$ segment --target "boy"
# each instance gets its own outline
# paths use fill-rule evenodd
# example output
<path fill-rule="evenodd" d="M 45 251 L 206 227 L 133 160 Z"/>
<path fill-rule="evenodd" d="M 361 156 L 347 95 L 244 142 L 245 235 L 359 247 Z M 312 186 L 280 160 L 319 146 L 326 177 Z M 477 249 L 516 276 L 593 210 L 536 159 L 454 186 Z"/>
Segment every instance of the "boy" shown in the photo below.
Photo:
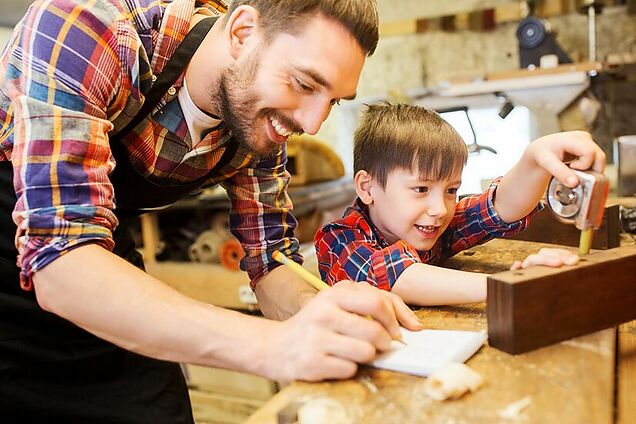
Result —
<path fill-rule="evenodd" d="M 433 265 L 459 252 L 497 237 L 506 237 L 518 233 L 528 225 L 530 216 L 534 213 L 552 175 L 572 187 L 578 183 L 575 174 L 559 159 L 570 153 L 578 158 L 571 163 L 572 168 L 584 170 L 592 167 L 600 173 L 604 168 L 605 156 L 588 134 L 580 132 L 560 133 L 540 138 L 529 145 L 519 162 L 503 177 L 496 179 L 484 193 L 466 197 L 456 202 L 463 167 L 467 159 L 466 145 L 456 131 L 436 113 L 417 106 L 383 104 L 368 107 L 354 136 L 354 181 L 358 197 L 341 219 L 328 224 L 318 231 L 314 240 L 322 279 L 332 285 L 342 280 L 365 281 L 381 289 L 392 291 L 410 304 L 427 305 L 454 304 L 485 301 L 487 275 L 441 268 Z M 539 253 L 513 265 L 513 269 L 535 265 L 558 266 L 577 263 L 579 257 L 563 249 L 542 249 Z"/>

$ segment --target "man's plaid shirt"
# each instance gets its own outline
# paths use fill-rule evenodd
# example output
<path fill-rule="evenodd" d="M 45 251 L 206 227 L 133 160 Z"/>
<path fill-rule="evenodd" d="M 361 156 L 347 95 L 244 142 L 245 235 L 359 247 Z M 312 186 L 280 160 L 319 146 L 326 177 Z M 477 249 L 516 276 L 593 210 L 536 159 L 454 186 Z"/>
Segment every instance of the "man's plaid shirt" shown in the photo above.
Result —
<path fill-rule="evenodd" d="M 509 224 L 501 220 L 494 209 L 493 202 L 499 179 L 493 182 L 488 190 L 482 194 L 464 197 L 458 202 L 454 216 L 445 232 L 441 235 L 431 250 L 419 252 L 401 239 L 390 246 L 370 219 L 367 207 L 358 199 L 345 212 L 342 218 L 326 225 L 317 233 L 314 240 L 320 273 L 323 280 L 332 285 L 342 280 L 349 280 L 357 282 L 367 282 L 381 289 L 390 291 L 402 272 L 409 266 L 415 263 L 439 264 L 442 260 L 451 257 L 459 252 L 497 237 L 511 236 L 521 231 L 528 225 L 530 216 L 539 210 L 540 206 L 523 219 Z"/>
<path fill-rule="evenodd" d="M 191 18 L 195 12 L 218 17 L 227 10 L 221 0 L 178 0 L 164 2 L 156 0 L 53 0 L 33 3 L 0 56 L 0 160 L 13 162 L 14 186 L 18 198 L 13 217 L 18 227 L 16 238 L 22 288 L 32 290 L 31 275 L 71 249 L 86 243 L 94 243 L 113 250 L 112 232 L 119 223 L 113 212 L 117 202 L 108 176 L 116 166 L 109 144 L 109 136 L 125 126 L 141 107 L 154 75 L 159 74 L 188 31 Z M 302 261 L 293 232 L 297 224 L 290 212 L 292 206 L 286 191 L 289 180 L 284 146 L 272 159 L 257 160 L 241 142 L 237 154 L 206 186 L 221 183 L 226 189 L 231 200 L 230 226 L 247 253 L 243 263 L 253 282 L 278 265 L 271 257 L 273 250 L 281 250 L 297 261 Z M 153 182 L 188 182 L 203 176 L 219 161 L 231 137 L 225 130 L 214 130 L 194 147 L 175 92 L 182 86 L 182 76 L 148 119 L 123 141 L 136 170 Z"/>

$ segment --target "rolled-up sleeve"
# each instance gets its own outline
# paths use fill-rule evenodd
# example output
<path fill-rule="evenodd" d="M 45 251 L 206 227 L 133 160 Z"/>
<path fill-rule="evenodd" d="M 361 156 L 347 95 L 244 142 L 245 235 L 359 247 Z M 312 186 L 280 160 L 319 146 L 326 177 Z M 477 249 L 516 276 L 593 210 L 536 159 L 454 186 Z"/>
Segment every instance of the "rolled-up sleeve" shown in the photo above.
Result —
<path fill-rule="evenodd" d="M 302 257 L 299 253 L 299 243 L 293 234 L 298 222 L 291 213 L 293 205 L 286 191 L 291 177 L 286 168 L 287 159 L 285 147 L 283 145 L 273 157 L 258 161 L 253 166 L 244 168 L 230 179 L 222 183 L 231 199 L 230 229 L 235 237 L 241 242 L 246 254 L 241 263 L 241 269 L 247 271 L 253 288 L 257 284 L 260 278 L 279 265 L 272 257 L 273 252 L 278 250 L 298 263 L 302 263 Z"/>
<path fill-rule="evenodd" d="M 383 247 L 375 240 L 363 231 L 358 228 L 347 227 L 339 222 L 335 222 L 326 225 L 318 231 L 314 239 L 321 278 L 329 284 L 333 285 L 342 280 L 349 280 L 357 282 L 365 282 L 383 290 L 390 291 L 399 277 L 410 265 L 421 262 L 417 251 L 405 242 L 401 240 L 389 246 Z"/>
<path fill-rule="evenodd" d="M 500 218 L 494 207 L 494 201 L 500 178 L 497 178 L 485 192 L 479 195 L 467 196 L 459 201 L 453 218 L 440 243 L 442 250 L 440 258 L 451 256 L 461 251 L 495 238 L 504 238 L 517 234 L 527 227 L 532 216 L 543 207 L 539 203 L 527 216 L 517 221 L 507 223 Z"/>
<path fill-rule="evenodd" d="M 16 244 L 18 248 L 18 264 L 21 268 L 21 286 L 27 290 L 32 289 L 32 275 L 71 249 L 86 243 L 96 243 L 109 250 L 113 249 L 112 231 L 118 223 L 114 213 L 113 189 L 108 176 L 115 166 L 108 140 L 108 133 L 113 127 L 108 118 L 114 112 L 113 106 L 124 101 L 126 94 L 121 91 L 121 77 L 124 64 L 120 56 L 127 51 L 134 58 L 135 54 L 120 47 L 117 36 L 123 35 L 118 23 L 106 24 L 93 15 L 82 2 L 54 0 L 46 3 L 32 6 L 21 24 L 19 37 L 14 38 L 13 44 L 5 53 L 6 66 L 2 91 L 10 99 L 13 110 L 13 146 L 10 156 L 14 170 L 14 186 L 18 200 L 12 217 L 17 225 Z"/>

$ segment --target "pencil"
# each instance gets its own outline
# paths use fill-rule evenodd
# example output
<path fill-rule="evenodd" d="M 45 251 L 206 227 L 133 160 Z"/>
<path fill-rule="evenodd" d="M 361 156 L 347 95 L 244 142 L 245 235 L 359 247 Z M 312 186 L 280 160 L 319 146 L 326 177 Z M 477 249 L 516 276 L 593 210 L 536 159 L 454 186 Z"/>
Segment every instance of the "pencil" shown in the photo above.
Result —
<path fill-rule="evenodd" d="M 279 251 L 275 251 L 272 256 L 274 260 L 282 264 L 287 266 L 295 273 L 305 281 L 319 291 L 329 288 L 327 284 L 296 262 L 290 259 Z"/>
<path fill-rule="evenodd" d="M 296 262 L 290 259 L 279 251 L 275 251 L 272 255 L 273 259 L 280 263 L 289 267 L 292 271 L 317 290 L 321 291 L 331 287 L 324 282 L 309 271 Z M 401 335 L 394 338 L 397 341 L 406 344 L 402 339 Z M 374 319 L 367 315 L 366 319 Z"/>
<path fill-rule="evenodd" d="M 593 235 L 593 231 L 592 227 L 581 231 L 579 247 L 579 256 L 587 255 L 589 252 L 591 247 Z"/>

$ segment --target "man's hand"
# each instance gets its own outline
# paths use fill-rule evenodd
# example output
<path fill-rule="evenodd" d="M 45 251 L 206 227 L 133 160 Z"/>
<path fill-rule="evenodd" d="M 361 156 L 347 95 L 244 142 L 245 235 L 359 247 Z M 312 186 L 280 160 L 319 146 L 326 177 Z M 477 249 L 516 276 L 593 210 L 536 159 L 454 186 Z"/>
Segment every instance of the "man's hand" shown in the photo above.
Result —
<path fill-rule="evenodd" d="M 572 169 L 584 171 L 590 169 L 599 173 L 603 173 L 606 162 L 606 156 L 599 146 L 594 142 L 589 133 L 581 131 L 571 131 L 547 135 L 536 140 L 529 145 L 526 152 L 536 164 L 553 176 L 559 181 L 571 188 L 578 184 L 578 178 Z M 572 159 L 568 166 L 563 162 Z"/>
<path fill-rule="evenodd" d="M 329 379 L 349 378 L 355 374 L 359 363 L 370 362 L 375 356 L 377 351 L 383 351 L 389 348 L 392 338 L 400 335 L 399 323 L 410 330 L 420 330 L 421 326 L 416 316 L 403 302 L 398 296 L 365 284 L 342 281 L 331 288 L 320 292 L 312 299 L 294 316 L 278 325 L 273 335 L 268 341 L 268 368 L 274 372 L 271 378 L 281 381 L 301 380 L 314 381 Z M 364 317 L 371 316 L 373 321 Z"/>
<path fill-rule="evenodd" d="M 540 265 L 551 267 L 560 267 L 564 265 L 573 265 L 579 262 L 579 256 L 567 250 L 558 248 L 541 248 L 538 253 L 530 255 L 523 261 L 517 261 L 511 266 L 510 270 L 516 270 L 530 267 Z"/>

